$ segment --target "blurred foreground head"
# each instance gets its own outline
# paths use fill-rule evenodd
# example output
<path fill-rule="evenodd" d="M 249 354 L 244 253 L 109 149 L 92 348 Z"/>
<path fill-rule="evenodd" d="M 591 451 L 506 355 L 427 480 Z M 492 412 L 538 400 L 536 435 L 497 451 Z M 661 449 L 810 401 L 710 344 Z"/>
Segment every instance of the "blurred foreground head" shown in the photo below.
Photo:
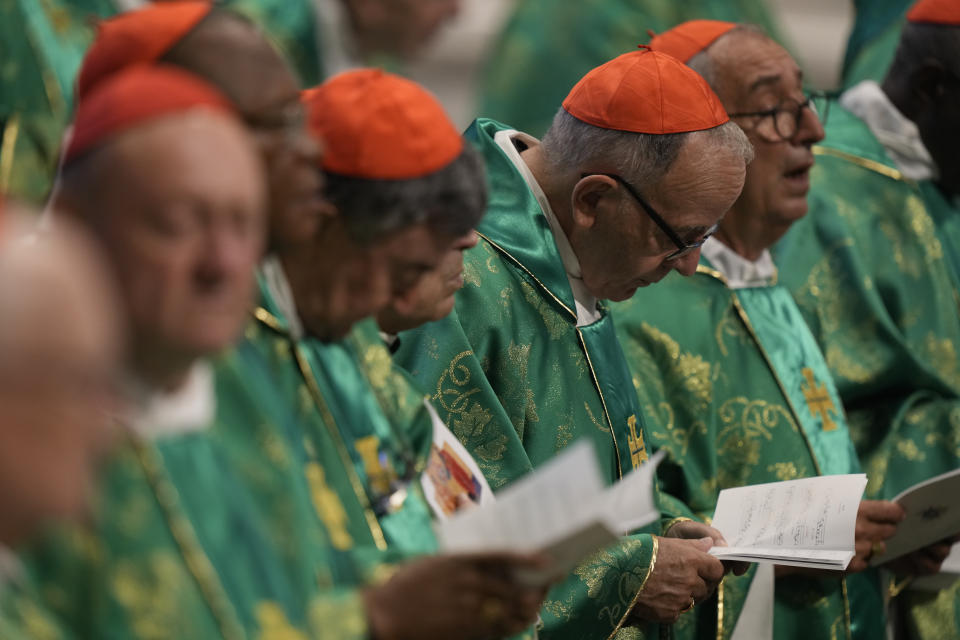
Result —
<path fill-rule="evenodd" d="M 246 130 L 223 95 L 197 77 L 173 67 L 138 67 L 123 71 L 100 83 L 78 106 L 72 142 L 66 153 L 59 208 L 85 223 L 102 244 L 117 277 L 131 332 L 131 369 L 151 388 L 176 389 L 194 360 L 228 347 L 237 337 L 252 303 L 254 271 L 264 246 L 266 189 L 260 158 Z"/>
<path fill-rule="evenodd" d="M 25 224 L 9 204 L 0 214 L 0 309 L 0 395 L 0 510 L 0 545 L 16 545 L 28 538 L 46 521 L 80 517 L 85 511 L 97 463 L 110 445 L 112 428 L 109 416 L 117 408 L 114 384 L 120 364 L 121 317 L 107 269 L 89 238 L 67 221 L 37 238 L 24 239 Z"/>
<path fill-rule="evenodd" d="M 463 250 L 475 243 L 473 230 L 486 208 L 486 184 L 481 158 L 464 141 L 437 100 L 416 83 L 376 69 L 363 69 L 340 74 L 317 88 L 303 93 L 311 130 L 326 144 L 322 165 L 326 175 L 326 195 L 334 210 L 313 242 L 303 244 L 303 251 L 282 255 L 305 328 L 315 335 L 328 338 L 344 334 L 354 322 L 390 307 L 399 313 L 414 316 L 412 327 L 434 316 L 439 305 L 443 315 L 449 312 L 460 281 Z M 438 286 L 418 287 L 425 277 Z"/>
<path fill-rule="evenodd" d="M 322 178 L 317 166 L 320 147 L 307 130 L 303 107 L 299 100 L 300 84 L 289 66 L 258 26 L 239 14 L 201 0 L 172 0 L 148 4 L 140 9 L 120 14 L 100 24 L 97 36 L 87 53 L 78 76 L 77 92 L 80 100 L 102 82 L 124 69 L 140 64 L 168 64 L 193 73 L 217 88 L 232 104 L 251 132 L 264 161 L 268 176 L 270 215 L 270 243 L 279 248 L 315 230 L 324 207 L 320 189 Z"/>

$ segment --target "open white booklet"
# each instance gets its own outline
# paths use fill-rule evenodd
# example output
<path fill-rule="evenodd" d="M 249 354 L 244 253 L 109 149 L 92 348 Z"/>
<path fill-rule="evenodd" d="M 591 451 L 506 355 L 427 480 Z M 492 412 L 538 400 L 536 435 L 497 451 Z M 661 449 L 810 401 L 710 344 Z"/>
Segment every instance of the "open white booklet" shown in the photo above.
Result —
<path fill-rule="evenodd" d="M 820 569 L 844 570 L 854 555 L 856 514 L 867 482 L 865 474 L 851 474 L 815 477 L 729 489 L 720 492 L 712 523 L 723 535 L 729 546 L 711 548 L 710 553 L 719 559 L 788 565 Z"/>
<path fill-rule="evenodd" d="M 542 572 L 528 573 L 520 578 L 534 585 L 567 574 L 585 556 L 616 541 L 619 537 L 654 521 L 659 517 L 653 493 L 655 469 L 662 455 L 657 455 L 610 487 L 604 486 L 592 442 L 581 440 L 566 449 L 555 458 L 497 494 L 495 501 L 479 508 L 464 510 L 436 523 L 438 540 L 444 552 L 513 551 L 542 551 L 552 560 L 550 567 Z"/>
<path fill-rule="evenodd" d="M 898 524 L 896 534 L 886 541 L 886 552 L 872 558 L 871 564 L 876 565 L 884 563 L 953 535 L 960 533 L 960 468 L 934 477 L 917 484 L 896 496 L 893 501 L 901 505 L 906 510 L 906 519 Z"/>

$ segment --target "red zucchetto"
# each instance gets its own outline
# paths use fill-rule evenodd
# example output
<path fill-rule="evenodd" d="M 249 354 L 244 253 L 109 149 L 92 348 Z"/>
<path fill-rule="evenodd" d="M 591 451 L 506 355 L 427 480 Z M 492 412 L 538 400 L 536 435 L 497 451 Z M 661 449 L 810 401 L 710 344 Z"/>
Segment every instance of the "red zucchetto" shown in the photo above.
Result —
<path fill-rule="evenodd" d="M 100 83 L 79 103 L 73 122 L 73 133 L 62 162 L 67 166 L 85 153 L 102 144 L 112 137 L 145 122 L 175 113 L 201 108 L 234 114 L 233 106 L 219 91 L 195 75 L 171 66 L 149 66 L 141 65 L 114 74 Z"/>
<path fill-rule="evenodd" d="M 737 26 L 735 23 L 712 20 L 692 20 L 683 23 L 653 37 L 649 44 L 650 48 L 670 55 L 685 63 L 689 62 L 692 57 L 704 50 L 719 38 Z"/>
<path fill-rule="evenodd" d="M 86 54 L 77 77 L 76 93 L 78 100 L 82 100 L 92 88 L 106 77 L 129 66 L 156 62 L 211 12 L 213 6 L 211 2 L 196 0 L 177 0 L 151 3 L 144 8 L 123 13 L 101 22 L 98 27 L 98 33 Z"/>
<path fill-rule="evenodd" d="M 378 69 L 359 69 L 337 75 L 317 87 L 303 92 L 302 100 L 307 110 L 309 130 L 323 142 L 325 150 L 322 163 L 323 169 L 340 175 L 371 179 L 407 180 L 423 177 L 444 168 L 459 156 L 464 146 L 463 139 L 436 98 L 416 83 Z"/>
<path fill-rule="evenodd" d="M 563 103 L 563 107 L 569 114 L 586 123 L 603 128 L 646 134 L 664 134 L 688 132 L 709 129 L 726 123 L 729 119 L 720 101 L 700 75 L 672 56 L 642 47 L 643 50 L 626 53 L 588 72 L 573 88 Z"/>

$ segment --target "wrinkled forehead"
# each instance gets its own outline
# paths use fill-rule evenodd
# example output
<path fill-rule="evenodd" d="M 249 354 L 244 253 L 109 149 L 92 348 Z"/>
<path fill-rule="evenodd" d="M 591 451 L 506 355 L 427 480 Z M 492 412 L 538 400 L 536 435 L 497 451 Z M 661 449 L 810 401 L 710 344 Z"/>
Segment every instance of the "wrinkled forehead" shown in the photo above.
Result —
<path fill-rule="evenodd" d="M 802 70 L 786 49 L 766 35 L 750 31 L 734 31 L 722 37 L 710 47 L 709 51 L 718 75 L 717 81 L 720 97 L 726 102 L 742 103 L 765 91 L 792 90 L 802 85 Z"/>

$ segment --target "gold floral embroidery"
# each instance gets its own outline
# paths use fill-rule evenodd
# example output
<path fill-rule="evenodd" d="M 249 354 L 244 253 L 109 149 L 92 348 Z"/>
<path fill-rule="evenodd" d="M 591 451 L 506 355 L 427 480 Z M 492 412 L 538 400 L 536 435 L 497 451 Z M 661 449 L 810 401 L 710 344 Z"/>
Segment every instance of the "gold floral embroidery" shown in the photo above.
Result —
<path fill-rule="evenodd" d="M 784 481 L 796 479 L 800 476 L 795 464 L 792 462 L 779 462 L 767 466 L 767 471 L 773 474 L 780 481 Z"/>
<path fill-rule="evenodd" d="M 336 492 L 330 488 L 326 482 L 324 469 L 318 463 L 311 461 L 306 465 L 305 472 L 314 506 L 330 535 L 332 545 L 339 550 L 350 550 L 353 546 L 353 541 L 347 529 L 348 516 Z"/>
<path fill-rule="evenodd" d="M 525 299 L 540 315 L 547 330 L 548 334 L 552 340 L 557 340 L 569 333 L 570 329 L 570 323 L 562 316 L 556 312 L 538 291 L 533 288 L 529 283 L 521 280 L 520 287 Z"/>
<path fill-rule="evenodd" d="M 276 602 L 261 602 L 256 605 L 255 615 L 260 631 L 257 636 L 258 640 L 308 640 L 308 636 L 291 625 L 284 611 Z"/>

